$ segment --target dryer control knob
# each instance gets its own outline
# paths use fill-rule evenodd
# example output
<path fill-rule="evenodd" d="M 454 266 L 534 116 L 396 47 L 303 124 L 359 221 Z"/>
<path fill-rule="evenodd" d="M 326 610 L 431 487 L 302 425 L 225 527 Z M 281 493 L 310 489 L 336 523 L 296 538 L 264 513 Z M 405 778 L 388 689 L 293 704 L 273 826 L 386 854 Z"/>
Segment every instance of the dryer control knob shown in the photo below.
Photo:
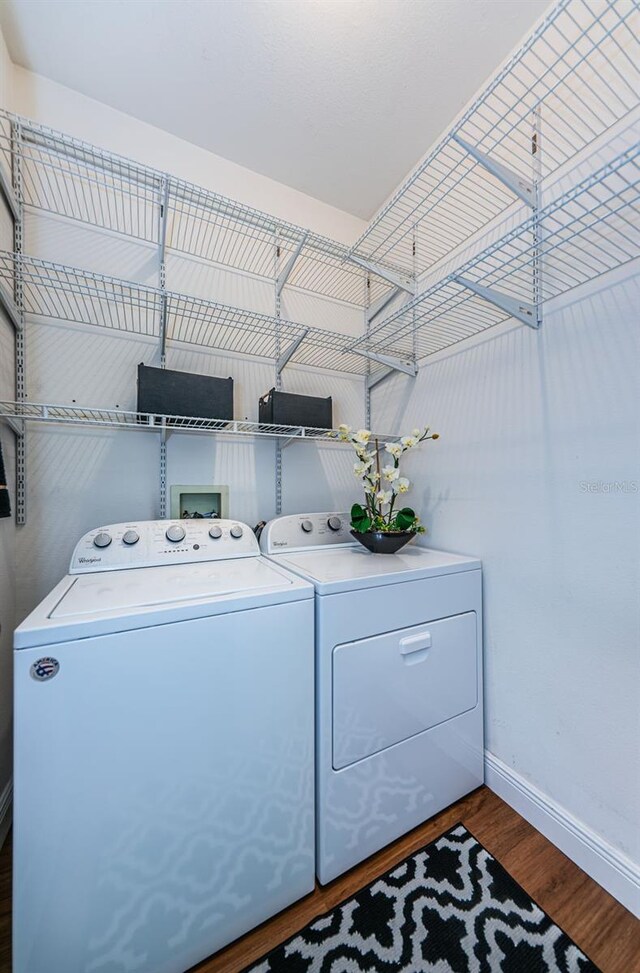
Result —
<path fill-rule="evenodd" d="M 127 530 L 122 537 L 123 543 L 129 546 L 135 545 L 139 540 L 139 534 L 134 530 Z"/>
<path fill-rule="evenodd" d="M 311 533 L 313 529 L 313 525 L 311 521 L 307 519 L 301 522 L 301 526 L 302 530 L 306 533 Z"/>
<path fill-rule="evenodd" d="M 219 539 L 222 535 L 222 528 L 218 525 L 211 527 L 208 532 L 210 537 L 213 539 Z"/>
<path fill-rule="evenodd" d="M 166 537 L 170 542 L 177 543 L 181 541 L 185 538 L 185 531 L 183 527 L 179 525 L 175 524 L 169 527 L 166 531 Z"/>
<path fill-rule="evenodd" d="M 333 517 L 329 517 L 327 522 L 328 526 L 332 531 L 339 531 L 342 525 L 342 522 L 339 517 L 335 516 L 331 516 Z"/>
<path fill-rule="evenodd" d="M 232 538 L 238 539 L 243 536 L 243 528 L 238 524 L 234 524 L 230 530 L 230 534 Z"/>
<path fill-rule="evenodd" d="M 98 548 L 106 548 L 111 544 L 112 540 L 111 536 L 106 532 L 99 532 L 95 537 L 93 541 L 94 546 Z"/>

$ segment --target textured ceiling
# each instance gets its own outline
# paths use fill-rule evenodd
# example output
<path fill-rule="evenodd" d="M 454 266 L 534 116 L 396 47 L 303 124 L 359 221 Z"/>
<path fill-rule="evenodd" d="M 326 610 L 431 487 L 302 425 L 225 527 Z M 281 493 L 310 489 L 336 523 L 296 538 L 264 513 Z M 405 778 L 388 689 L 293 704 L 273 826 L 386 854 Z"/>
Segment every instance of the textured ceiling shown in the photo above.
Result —
<path fill-rule="evenodd" d="M 370 217 L 500 63 L 527 33 L 549 4 L 545 0 L 205 0 L 2 0 L 0 20 L 13 62 L 366 220 Z"/>

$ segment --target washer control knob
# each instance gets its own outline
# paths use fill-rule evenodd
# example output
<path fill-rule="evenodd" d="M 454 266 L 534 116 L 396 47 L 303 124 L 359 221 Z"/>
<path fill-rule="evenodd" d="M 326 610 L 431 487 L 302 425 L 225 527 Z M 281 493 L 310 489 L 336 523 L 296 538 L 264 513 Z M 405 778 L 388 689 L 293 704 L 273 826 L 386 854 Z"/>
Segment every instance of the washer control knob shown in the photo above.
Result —
<path fill-rule="evenodd" d="M 131 546 L 136 544 L 139 540 L 139 534 L 134 530 L 127 530 L 123 535 L 122 539 L 124 544 Z"/>
<path fill-rule="evenodd" d="M 327 524 L 329 528 L 333 531 L 339 531 L 342 525 L 340 518 L 336 516 L 332 516 L 328 518 Z"/>
<path fill-rule="evenodd" d="M 301 522 L 301 526 L 302 530 L 306 533 L 311 533 L 313 530 L 313 525 L 310 520 L 306 519 Z"/>
<path fill-rule="evenodd" d="M 234 524 L 230 530 L 230 534 L 232 538 L 238 539 L 243 536 L 243 528 L 238 524 Z"/>
<path fill-rule="evenodd" d="M 170 542 L 177 543 L 181 541 L 185 538 L 185 531 L 183 527 L 177 524 L 172 524 L 166 531 L 166 537 Z"/>
<path fill-rule="evenodd" d="M 111 536 L 106 532 L 99 532 L 94 538 L 93 543 L 95 547 L 100 548 L 107 548 L 111 544 L 112 540 Z"/>
<path fill-rule="evenodd" d="M 211 527 L 208 532 L 210 537 L 213 539 L 219 539 L 222 535 L 222 528 L 218 525 Z"/>

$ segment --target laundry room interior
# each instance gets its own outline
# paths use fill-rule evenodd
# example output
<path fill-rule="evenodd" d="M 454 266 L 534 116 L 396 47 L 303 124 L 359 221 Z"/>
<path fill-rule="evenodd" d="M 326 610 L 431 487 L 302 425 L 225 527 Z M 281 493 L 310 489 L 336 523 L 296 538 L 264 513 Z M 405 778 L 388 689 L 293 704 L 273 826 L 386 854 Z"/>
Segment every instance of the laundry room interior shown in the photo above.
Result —
<path fill-rule="evenodd" d="M 0 973 L 416 973 L 426 971 L 640 973 L 640 1 L 620 0 L 0 0 Z"/>

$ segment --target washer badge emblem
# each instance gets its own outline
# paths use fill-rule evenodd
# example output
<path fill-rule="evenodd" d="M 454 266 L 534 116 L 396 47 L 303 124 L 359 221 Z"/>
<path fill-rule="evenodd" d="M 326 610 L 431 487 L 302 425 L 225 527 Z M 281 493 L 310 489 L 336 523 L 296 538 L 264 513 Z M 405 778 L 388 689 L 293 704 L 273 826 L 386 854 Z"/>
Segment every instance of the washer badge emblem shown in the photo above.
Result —
<path fill-rule="evenodd" d="M 38 681 L 45 681 L 54 677 L 59 671 L 60 665 L 57 659 L 50 657 L 44 657 L 39 659 L 30 666 L 30 673 L 33 678 Z"/>

